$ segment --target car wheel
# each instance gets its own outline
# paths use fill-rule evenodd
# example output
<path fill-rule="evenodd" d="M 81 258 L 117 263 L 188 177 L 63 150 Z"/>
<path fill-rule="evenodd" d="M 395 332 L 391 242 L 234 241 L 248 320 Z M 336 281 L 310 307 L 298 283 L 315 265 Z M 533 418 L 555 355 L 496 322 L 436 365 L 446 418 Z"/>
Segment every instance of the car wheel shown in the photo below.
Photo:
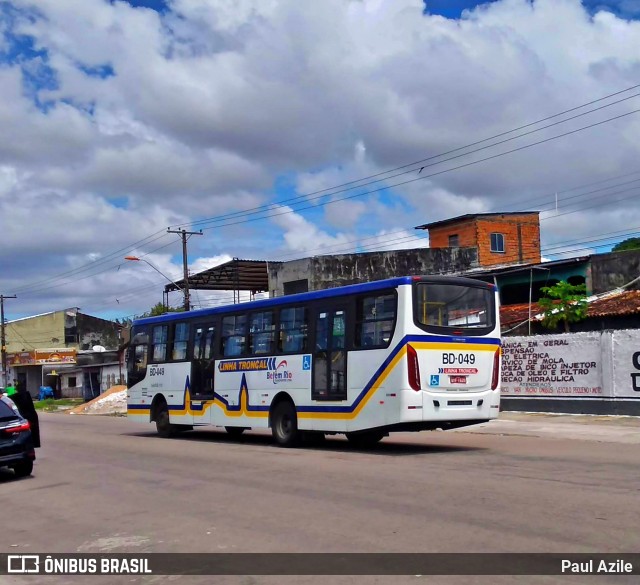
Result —
<path fill-rule="evenodd" d="M 279 446 L 286 447 L 292 447 L 298 445 L 300 440 L 300 435 L 297 425 L 297 414 L 294 405 L 288 401 L 283 401 L 276 406 L 272 416 L 272 434 L 274 439 Z"/>
<path fill-rule="evenodd" d="M 31 475 L 33 470 L 33 461 L 29 460 L 26 460 L 18 464 L 13 467 L 16 477 L 25 477 Z"/>

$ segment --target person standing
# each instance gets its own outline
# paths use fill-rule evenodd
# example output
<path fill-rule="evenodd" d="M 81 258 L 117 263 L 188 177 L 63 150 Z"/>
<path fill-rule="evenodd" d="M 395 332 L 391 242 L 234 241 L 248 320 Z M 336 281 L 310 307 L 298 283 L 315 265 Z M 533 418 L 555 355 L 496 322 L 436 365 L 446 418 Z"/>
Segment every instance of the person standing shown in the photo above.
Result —
<path fill-rule="evenodd" d="M 39 418 L 30 393 L 26 391 L 26 390 L 22 384 L 17 383 L 14 387 L 14 391 L 13 395 L 9 395 L 18 408 L 19 411 L 23 417 L 29 421 L 34 447 L 39 448 L 41 445 L 40 441 Z"/>

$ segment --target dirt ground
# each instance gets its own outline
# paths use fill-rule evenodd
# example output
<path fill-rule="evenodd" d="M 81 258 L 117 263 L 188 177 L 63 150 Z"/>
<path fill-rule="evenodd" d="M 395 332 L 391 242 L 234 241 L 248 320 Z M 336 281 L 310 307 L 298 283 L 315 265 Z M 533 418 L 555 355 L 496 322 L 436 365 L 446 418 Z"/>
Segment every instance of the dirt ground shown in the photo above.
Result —
<path fill-rule="evenodd" d="M 71 414 L 108 415 L 120 414 L 125 416 L 127 408 L 127 388 L 123 385 L 118 385 L 110 388 L 96 398 L 88 402 L 82 404 L 68 411 Z"/>

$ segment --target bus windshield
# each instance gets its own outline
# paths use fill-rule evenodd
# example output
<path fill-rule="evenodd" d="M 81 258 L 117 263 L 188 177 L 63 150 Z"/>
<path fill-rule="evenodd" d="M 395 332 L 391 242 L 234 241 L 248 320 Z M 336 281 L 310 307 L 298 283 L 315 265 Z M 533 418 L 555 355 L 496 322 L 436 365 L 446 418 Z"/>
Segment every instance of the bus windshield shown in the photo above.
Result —
<path fill-rule="evenodd" d="M 416 283 L 416 291 L 414 312 L 416 323 L 425 329 L 436 332 L 451 329 L 473 330 L 477 334 L 482 334 L 495 327 L 494 292 L 486 287 L 476 287 L 454 284 L 430 283 Z"/>

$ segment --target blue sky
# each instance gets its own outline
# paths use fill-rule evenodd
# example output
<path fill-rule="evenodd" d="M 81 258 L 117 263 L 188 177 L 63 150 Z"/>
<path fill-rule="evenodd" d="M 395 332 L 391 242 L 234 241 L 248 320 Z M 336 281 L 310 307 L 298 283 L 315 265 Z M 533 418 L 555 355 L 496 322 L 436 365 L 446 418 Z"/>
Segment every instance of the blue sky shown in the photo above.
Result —
<path fill-rule="evenodd" d="M 480 4 L 490 3 L 494 0 L 424 0 L 427 12 L 433 14 L 437 14 L 453 19 L 460 18 L 462 11 L 466 9 L 472 9 Z M 583 4 L 592 12 L 599 10 L 606 10 L 624 18 L 640 18 L 640 0 L 583 0 Z M 145 7 L 164 12 L 167 8 L 167 3 L 163 0 L 127 0 L 132 6 L 141 7 Z"/>
<path fill-rule="evenodd" d="M 621 17 L 631 19 L 636 19 L 640 18 L 640 0 L 583 0 L 583 4 L 589 11 L 593 13 L 599 10 L 605 10 L 613 13 Z M 426 9 L 428 13 L 441 15 L 450 18 L 455 19 L 460 18 L 462 11 L 466 9 L 472 9 L 480 4 L 491 3 L 483 0 L 425 0 Z"/>

